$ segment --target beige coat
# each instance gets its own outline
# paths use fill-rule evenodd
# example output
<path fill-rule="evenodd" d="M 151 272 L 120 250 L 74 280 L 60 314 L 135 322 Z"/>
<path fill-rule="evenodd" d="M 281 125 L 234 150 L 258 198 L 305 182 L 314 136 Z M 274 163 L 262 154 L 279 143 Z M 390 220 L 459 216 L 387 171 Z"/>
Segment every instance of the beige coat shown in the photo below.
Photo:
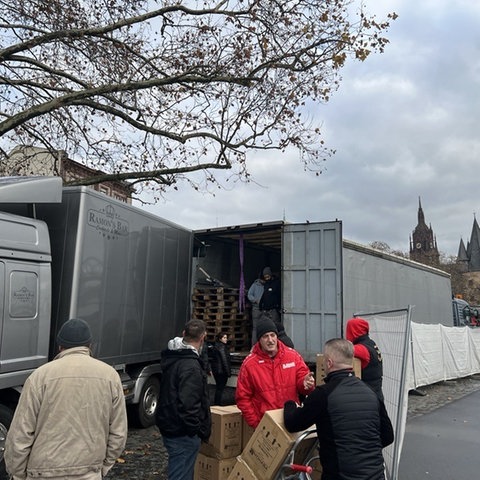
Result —
<path fill-rule="evenodd" d="M 7 470 L 14 480 L 22 480 L 28 478 L 70 478 L 77 475 L 81 478 L 99 475 L 105 476 L 123 450 L 127 435 L 127 422 L 125 404 L 121 382 L 118 374 L 111 366 L 92 358 L 87 347 L 75 347 L 63 351 L 52 361 L 37 369 L 26 381 L 6 440 L 5 459 Z"/>

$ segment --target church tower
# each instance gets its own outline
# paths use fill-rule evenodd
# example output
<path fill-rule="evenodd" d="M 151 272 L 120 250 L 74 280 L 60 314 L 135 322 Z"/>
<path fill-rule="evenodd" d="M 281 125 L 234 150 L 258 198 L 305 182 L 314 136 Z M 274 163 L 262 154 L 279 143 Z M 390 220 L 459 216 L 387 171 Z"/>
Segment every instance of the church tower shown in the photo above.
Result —
<path fill-rule="evenodd" d="M 431 225 L 429 227 L 425 222 L 425 216 L 421 204 L 421 200 L 419 196 L 418 223 L 412 233 L 410 240 L 410 258 L 418 262 L 433 266 L 439 266 L 439 254 L 436 240 Z"/>
<path fill-rule="evenodd" d="M 457 259 L 457 263 L 461 265 L 463 271 L 475 272 L 480 271 L 480 229 L 476 217 L 474 216 L 471 236 L 466 248 L 462 239 L 461 238 Z"/>

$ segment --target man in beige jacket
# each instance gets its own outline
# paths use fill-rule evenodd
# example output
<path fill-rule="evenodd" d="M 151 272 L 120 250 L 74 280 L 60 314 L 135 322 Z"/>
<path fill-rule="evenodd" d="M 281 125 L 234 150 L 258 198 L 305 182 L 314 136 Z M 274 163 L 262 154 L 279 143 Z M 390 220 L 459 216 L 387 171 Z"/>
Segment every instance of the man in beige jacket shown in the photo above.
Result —
<path fill-rule="evenodd" d="M 38 368 L 26 381 L 6 440 L 5 461 L 7 470 L 13 480 L 28 480 L 42 478 L 53 480 L 99 480 L 107 474 L 124 448 L 127 436 L 127 419 L 122 386 L 118 373 L 110 366 L 90 356 L 91 333 L 88 324 L 80 319 L 70 319 L 61 328 L 57 337 L 60 352 L 53 361 Z"/>

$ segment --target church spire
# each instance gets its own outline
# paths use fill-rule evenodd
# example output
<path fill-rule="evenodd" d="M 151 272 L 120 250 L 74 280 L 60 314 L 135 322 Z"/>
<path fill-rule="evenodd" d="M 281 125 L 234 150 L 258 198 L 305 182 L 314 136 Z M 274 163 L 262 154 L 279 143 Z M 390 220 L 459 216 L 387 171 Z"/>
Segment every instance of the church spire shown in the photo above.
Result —
<path fill-rule="evenodd" d="M 419 195 L 418 200 L 418 223 L 411 235 L 410 246 L 410 258 L 418 262 L 436 266 L 439 264 L 439 255 L 437 241 L 431 225 L 427 226 L 421 202 L 421 198 Z"/>
<path fill-rule="evenodd" d="M 421 198 L 419 195 L 419 199 L 418 216 L 418 224 L 421 225 L 425 224 L 425 219 L 423 210 L 421 204 Z"/>
<path fill-rule="evenodd" d="M 469 243 L 467 247 L 468 265 L 469 271 L 480 271 L 480 228 L 477 221 L 475 214 L 473 222 L 472 231 Z"/>

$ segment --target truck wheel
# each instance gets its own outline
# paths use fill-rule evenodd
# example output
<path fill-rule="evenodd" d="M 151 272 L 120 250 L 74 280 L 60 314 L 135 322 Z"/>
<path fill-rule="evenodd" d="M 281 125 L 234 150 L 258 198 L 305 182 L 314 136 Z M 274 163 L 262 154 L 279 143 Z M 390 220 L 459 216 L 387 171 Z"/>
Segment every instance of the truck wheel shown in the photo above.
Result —
<path fill-rule="evenodd" d="M 13 417 L 13 411 L 3 405 L 0 405 L 0 480 L 5 480 L 9 478 L 6 472 L 4 460 L 4 454 L 6 437 L 7 433 L 12 421 Z"/>
<path fill-rule="evenodd" d="M 145 383 L 142 388 L 138 405 L 137 404 L 136 415 L 139 426 L 146 428 L 155 424 L 155 417 L 158 404 L 160 388 L 160 383 L 158 378 L 152 375 Z"/>

